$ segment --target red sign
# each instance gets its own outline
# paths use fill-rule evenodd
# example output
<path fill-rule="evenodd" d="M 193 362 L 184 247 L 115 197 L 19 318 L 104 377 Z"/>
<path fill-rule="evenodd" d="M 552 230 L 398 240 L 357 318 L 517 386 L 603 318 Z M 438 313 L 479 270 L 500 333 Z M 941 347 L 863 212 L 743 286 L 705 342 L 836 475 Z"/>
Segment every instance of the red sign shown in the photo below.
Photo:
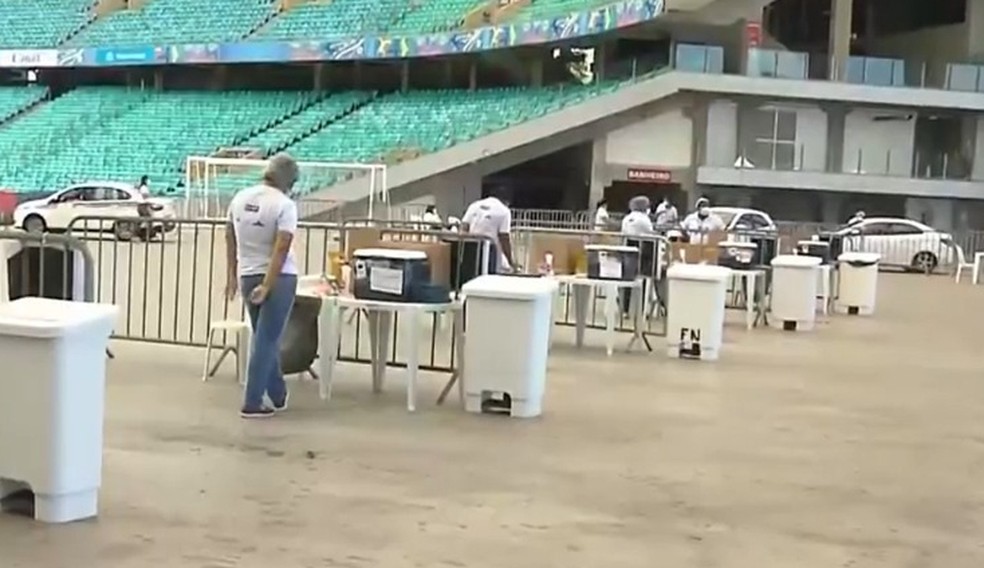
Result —
<path fill-rule="evenodd" d="M 672 180 L 672 175 L 670 171 L 654 169 L 649 169 L 629 168 L 627 172 L 627 180 L 632 181 L 655 183 L 670 183 Z"/>
<path fill-rule="evenodd" d="M 747 21 L 745 27 L 746 47 L 760 47 L 762 43 L 762 26 L 761 22 L 751 21 Z"/>

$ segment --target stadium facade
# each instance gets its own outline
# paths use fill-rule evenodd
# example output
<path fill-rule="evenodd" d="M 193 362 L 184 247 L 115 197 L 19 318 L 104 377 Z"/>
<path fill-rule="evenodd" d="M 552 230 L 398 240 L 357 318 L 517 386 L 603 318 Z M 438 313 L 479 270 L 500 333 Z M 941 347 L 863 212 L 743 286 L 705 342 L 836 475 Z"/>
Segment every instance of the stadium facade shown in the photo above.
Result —
<path fill-rule="evenodd" d="M 584 209 L 605 195 L 616 209 L 633 194 L 669 195 L 681 206 L 703 193 L 721 204 L 761 207 L 781 219 L 837 222 L 856 209 L 920 219 L 945 230 L 984 227 L 984 64 L 984 0 L 775 0 L 625 0 L 617 2 L 574 0 L 408 0 L 307 2 L 296 0 L 82 0 L 19 2 L 0 2 L 0 65 L 6 86 L 0 94 L 0 140 L 8 150 L 0 162 L 0 184 L 28 194 L 97 179 L 135 180 L 146 173 L 157 191 L 181 190 L 189 155 L 216 155 L 233 149 L 258 158 L 283 149 L 309 161 L 388 163 L 387 182 L 394 203 L 434 203 L 452 215 L 492 187 L 511 190 L 517 207 Z M 337 175 L 309 180 L 306 198 L 331 205 L 366 200 L 365 180 Z M 217 190 L 230 191 L 245 180 L 231 173 L 216 181 Z"/>

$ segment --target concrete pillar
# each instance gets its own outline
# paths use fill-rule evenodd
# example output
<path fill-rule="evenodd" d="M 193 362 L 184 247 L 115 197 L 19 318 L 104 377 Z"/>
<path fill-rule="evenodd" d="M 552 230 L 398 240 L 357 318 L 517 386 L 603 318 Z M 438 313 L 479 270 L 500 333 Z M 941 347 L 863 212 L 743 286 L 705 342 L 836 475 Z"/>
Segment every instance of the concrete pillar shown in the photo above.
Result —
<path fill-rule="evenodd" d="M 611 183 L 608 178 L 607 157 L 607 137 L 603 135 L 594 139 L 592 145 L 592 150 L 588 201 L 589 207 L 593 209 L 596 203 L 604 197 L 605 188 Z"/>
<path fill-rule="evenodd" d="M 409 87 L 409 81 L 410 67 L 409 60 L 405 60 L 401 63 L 400 78 L 400 90 L 405 93 Z"/>
<path fill-rule="evenodd" d="M 925 198 L 905 198 L 905 213 L 907 218 L 913 219 L 924 223 L 942 231 L 953 231 L 956 219 L 954 203 L 956 201 L 949 199 Z"/>
<path fill-rule="evenodd" d="M 833 80 L 842 81 L 846 79 L 847 73 L 847 63 L 850 52 L 852 28 L 852 18 L 853 0 L 830 0 L 831 6 L 830 26 L 828 44 L 829 78 Z"/>
<path fill-rule="evenodd" d="M 984 0 L 967 0 L 966 5 L 966 9 L 967 47 L 968 60 L 973 61 L 979 60 L 980 56 L 984 55 Z"/>
<path fill-rule="evenodd" d="M 839 173 L 843 172 L 845 125 L 847 111 L 844 106 L 831 104 L 822 106 L 827 116 L 827 139 L 826 162 L 826 171 L 835 173 Z"/>
<path fill-rule="evenodd" d="M 531 84 L 532 87 L 538 88 L 543 86 L 543 82 L 544 68 L 542 59 L 537 58 L 532 61 L 530 70 Z"/>
<path fill-rule="evenodd" d="M 477 73 L 478 75 L 477 63 L 473 60 L 470 65 L 469 70 L 469 90 L 475 90 L 477 86 Z"/>
<path fill-rule="evenodd" d="M 821 202 L 822 217 L 821 221 L 825 224 L 839 225 L 844 223 L 847 219 L 847 215 L 843 210 L 846 199 L 844 195 L 830 192 L 822 193 Z"/>

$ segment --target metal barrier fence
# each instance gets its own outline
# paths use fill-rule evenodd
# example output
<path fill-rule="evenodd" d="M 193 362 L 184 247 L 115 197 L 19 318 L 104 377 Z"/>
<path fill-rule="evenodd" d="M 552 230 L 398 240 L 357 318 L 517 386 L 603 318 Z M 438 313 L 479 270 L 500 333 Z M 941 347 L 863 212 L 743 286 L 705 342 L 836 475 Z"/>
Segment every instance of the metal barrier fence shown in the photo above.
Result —
<path fill-rule="evenodd" d="M 0 265 L 0 302 L 26 296 L 37 296 L 49 298 L 88 301 L 94 301 L 94 260 L 87 247 L 81 240 L 68 235 L 33 234 L 9 229 L 0 229 L 0 249 L 3 253 L 3 261 Z"/>

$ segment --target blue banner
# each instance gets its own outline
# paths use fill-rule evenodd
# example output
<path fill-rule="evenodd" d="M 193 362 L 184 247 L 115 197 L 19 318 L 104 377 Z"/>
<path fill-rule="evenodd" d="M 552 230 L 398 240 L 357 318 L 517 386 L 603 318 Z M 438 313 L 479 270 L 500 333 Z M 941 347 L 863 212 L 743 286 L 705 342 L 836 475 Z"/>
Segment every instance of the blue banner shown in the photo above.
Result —
<path fill-rule="evenodd" d="M 155 65 L 165 63 L 245 63 L 385 59 L 470 53 L 489 50 L 552 42 L 599 34 L 647 21 L 660 16 L 664 9 L 664 0 L 623 0 L 600 7 L 546 20 L 487 26 L 471 30 L 416 36 L 368 36 L 338 40 L 323 41 L 265 42 L 261 41 L 213 44 L 189 44 L 165 46 L 140 45 L 58 50 L 58 66 Z"/>
<path fill-rule="evenodd" d="M 140 65 L 168 63 L 168 48 L 163 46 L 139 45 L 135 46 L 89 48 L 83 51 L 83 61 L 97 66 L 132 65 Z"/>

